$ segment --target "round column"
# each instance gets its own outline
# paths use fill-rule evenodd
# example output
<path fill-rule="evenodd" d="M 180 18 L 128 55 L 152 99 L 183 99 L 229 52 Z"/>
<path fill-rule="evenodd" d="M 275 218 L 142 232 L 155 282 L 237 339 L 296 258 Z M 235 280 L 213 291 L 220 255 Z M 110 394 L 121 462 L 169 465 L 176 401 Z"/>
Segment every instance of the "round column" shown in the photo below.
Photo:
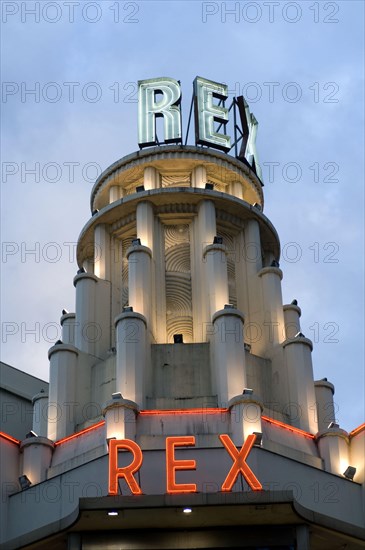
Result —
<path fill-rule="evenodd" d="M 262 334 L 265 350 L 265 355 L 270 356 L 272 352 L 272 348 L 278 344 L 284 341 L 285 337 L 284 330 L 284 317 L 282 299 L 281 282 L 283 274 L 279 268 L 275 267 L 265 267 L 257 274 L 261 277 L 263 298 L 264 316 Z"/>
<path fill-rule="evenodd" d="M 62 336 L 61 338 L 63 343 L 68 344 L 75 345 L 75 331 L 76 317 L 75 313 L 68 313 L 61 316 L 60 322 L 62 329 Z"/>
<path fill-rule="evenodd" d="M 52 455 L 54 446 L 53 442 L 45 437 L 31 437 L 22 441 L 20 445 L 20 450 L 23 454 L 23 459 L 22 474 L 27 476 L 33 485 L 41 482 L 47 479 L 47 470 L 51 464 Z"/>
<path fill-rule="evenodd" d="M 333 427 L 323 432 L 319 432 L 316 437 L 319 453 L 324 462 L 325 470 L 334 474 L 340 475 L 342 476 L 346 469 L 350 465 L 349 458 L 349 440 L 348 433 L 338 427 Z"/>
<path fill-rule="evenodd" d="M 192 187 L 203 188 L 205 188 L 205 184 L 207 183 L 207 177 L 206 170 L 205 166 L 201 165 L 198 165 L 200 166 L 195 167 L 192 172 L 191 181 Z"/>
<path fill-rule="evenodd" d="M 213 317 L 213 334 L 210 341 L 213 392 L 218 395 L 218 407 L 227 407 L 230 400 L 246 387 L 246 376 L 245 361 L 243 329 L 244 319 L 243 313 L 234 308 L 227 308 L 216 312 Z"/>
<path fill-rule="evenodd" d="M 283 344 L 284 352 L 284 356 L 287 372 L 287 377 L 289 389 L 289 401 L 285 406 L 290 418 L 292 425 L 313 434 L 317 433 L 318 429 L 317 415 L 315 410 L 316 404 L 313 376 L 313 371 L 311 354 L 313 347 L 311 340 L 304 337 L 297 337 L 297 338 L 286 340 Z"/>
<path fill-rule="evenodd" d="M 43 437 L 47 437 L 48 421 L 48 394 L 43 389 L 39 393 L 34 396 L 32 400 L 33 406 L 33 417 L 32 430 L 39 436 Z"/>
<path fill-rule="evenodd" d="M 232 398 L 229 403 L 231 425 L 232 439 L 236 446 L 242 446 L 243 441 L 250 435 L 254 433 L 262 433 L 262 425 L 261 418 L 264 407 L 261 398 L 252 393 L 243 393 Z"/>
<path fill-rule="evenodd" d="M 76 288 L 76 315 L 75 338 L 75 343 L 77 348 L 86 353 L 95 354 L 95 344 L 99 327 L 96 326 L 95 319 L 95 300 L 97 277 L 92 274 L 86 273 L 82 273 L 75 276 L 73 283 Z"/>
<path fill-rule="evenodd" d="M 108 440 L 112 438 L 121 439 L 130 439 L 135 440 L 136 432 L 136 416 L 139 411 L 139 407 L 135 402 L 121 398 L 114 398 L 107 402 L 103 410 L 103 416 L 105 417 L 106 431 L 106 439 Z"/>
<path fill-rule="evenodd" d="M 139 313 L 133 312 L 124 312 L 115 319 L 116 333 L 116 392 L 120 392 L 123 398 L 134 402 L 143 407 L 145 399 L 145 390 L 146 378 L 148 374 L 147 353 L 147 322 L 145 317 Z"/>
<path fill-rule="evenodd" d="M 49 403 L 48 401 L 48 424 L 47 437 L 52 440 L 55 441 L 74 433 L 76 421 L 76 409 L 79 404 L 77 400 L 76 373 L 78 357 L 78 350 L 72 346 L 63 344 L 57 344 L 49 349 L 48 355 L 50 362 Z"/>
<path fill-rule="evenodd" d="M 333 384 L 324 379 L 325 380 L 314 381 L 317 411 L 318 425 L 318 431 L 326 431 L 328 427 L 331 422 L 336 422 L 335 413 L 334 402 L 333 398 L 335 389 Z"/>
<path fill-rule="evenodd" d="M 152 254 L 153 250 L 154 230 L 154 214 L 153 207 L 151 203 L 146 201 L 141 201 L 143 202 L 138 203 L 136 210 L 136 215 L 137 237 L 140 238 L 142 245 L 149 248 Z"/>
<path fill-rule="evenodd" d="M 207 294 L 207 299 L 209 306 L 210 316 L 212 316 L 219 310 L 223 309 L 225 304 L 228 304 L 229 300 L 228 275 L 227 271 L 226 248 L 223 244 L 212 244 L 205 247 L 203 254 L 203 259 L 206 263 L 205 276 L 205 291 Z"/>
<path fill-rule="evenodd" d="M 286 339 L 294 338 L 296 334 L 297 334 L 301 331 L 300 324 L 301 309 L 297 305 L 293 304 L 288 304 L 283 306 L 284 317 L 285 329 L 283 336 Z"/>
<path fill-rule="evenodd" d="M 160 175 L 158 171 L 154 167 L 150 166 L 149 166 L 144 169 L 144 181 L 143 183 L 145 190 L 156 189 L 160 187 Z"/>
<path fill-rule="evenodd" d="M 132 306 L 134 311 L 139 313 L 146 318 L 148 324 L 150 324 L 151 308 L 151 295 L 152 291 L 151 278 L 151 251 L 148 247 L 141 245 L 136 245 L 129 248 L 126 254 L 128 261 L 128 273 L 129 295 L 129 306 Z"/>

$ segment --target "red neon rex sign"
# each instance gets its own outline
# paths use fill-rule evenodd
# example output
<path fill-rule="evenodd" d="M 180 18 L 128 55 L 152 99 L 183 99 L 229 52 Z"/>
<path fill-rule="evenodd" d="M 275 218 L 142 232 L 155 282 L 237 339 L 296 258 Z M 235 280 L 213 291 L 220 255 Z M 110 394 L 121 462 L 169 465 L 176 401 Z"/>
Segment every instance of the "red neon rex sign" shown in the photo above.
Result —
<path fill-rule="evenodd" d="M 123 477 L 132 494 L 139 495 L 142 491 L 135 478 L 134 474 L 138 472 L 143 462 L 143 453 L 138 444 L 133 441 L 126 439 L 121 440 L 111 439 L 109 443 L 109 495 L 118 495 L 118 479 Z M 176 483 L 176 471 L 196 470 L 196 460 L 183 460 L 175 458 L 175 447 L 195 446 L 195 436 L 177 436 L 166 438 L 166 492 L 170 494 L 197 492 L 197 487 L 195 483 Z M 221 487 L 222 491 L 230 492 L 240 473 L 254 492 L 263 489 L 261 484 L 246 462 L 256 438 L 255 434 L 249 435 L 239 451 L 227 434 L 218 436 L 234 462 Z M 128 466 L 118 468 L 118 452 L 124 450 L 132 453 L 132 460 Z"/>

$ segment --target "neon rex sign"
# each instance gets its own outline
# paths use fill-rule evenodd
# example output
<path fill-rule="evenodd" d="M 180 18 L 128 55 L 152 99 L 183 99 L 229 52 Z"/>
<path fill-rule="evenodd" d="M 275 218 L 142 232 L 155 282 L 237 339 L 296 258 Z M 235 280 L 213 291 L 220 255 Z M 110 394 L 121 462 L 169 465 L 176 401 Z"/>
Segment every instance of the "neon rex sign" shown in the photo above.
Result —
<path fill-rule="evenodd" d="M 188 138 L 193 107 L 195 123 L 195 144 L 211 147 L 227 152 L 234 148 L 236 158 L 249 165 L 261 179 L 261 172 L 258 164 L 256 146 L 256 138 L 258 123 L 256 119 L 249 109 L 248 105 L 243 96 L 234 98 L 229 108 L 225 108 L 225 101 L 228 97 L 228 86 L 197 76 L 193 84 L 193 94 L 186 135 L 185 146 Z M 140 148 L 161 144 L 156 131 L 156 118 L 163 117 L 164 144 L 182 143 L 181 87 L 180 81 L 167 77 L 151 79 L 138 81 L 138 140 Z M 233 124 L 233 136 L 227 134 L 227 127 L 230 117 Z"/>
<path fill-rule="evenodd" d="M 142 495 L 142 489 L 134 476 L 141 468 L 143 461 L 143 452 L 137 443 L 128 439 L 119 440 L 115 439 L 109 439 L 109 495 L 118 495 L 118 482 L 120 478 L 124 479 L 133 495 Z M 197 492 L 197 487 L 195 483 L 177 483 L 176 478 L 176 471 L 196 470 L 196 459 L 181 460 L 176 458 L 174 450 L 178 447 L 187 447 L 195 445 L 195 436 L 174 436 L 166 438 L 166 492 L 170 494 L 191 493 Z M 233 463 L 221 487 L 221 491 L 230 492 L 240 473 L 253 491 L 262 491 L 262 485 L 246 462 L 248 456 L 255 442 L 256 435 L 252 434 L 247 437 L 241 449 L 237 449 L 235 445 L 227 434 L 221 434 L 219 438 L 232 459 Z M 131 463 L 124 467 L 118 467 L 118 451 L 129 451 L 132 455 Z"/>

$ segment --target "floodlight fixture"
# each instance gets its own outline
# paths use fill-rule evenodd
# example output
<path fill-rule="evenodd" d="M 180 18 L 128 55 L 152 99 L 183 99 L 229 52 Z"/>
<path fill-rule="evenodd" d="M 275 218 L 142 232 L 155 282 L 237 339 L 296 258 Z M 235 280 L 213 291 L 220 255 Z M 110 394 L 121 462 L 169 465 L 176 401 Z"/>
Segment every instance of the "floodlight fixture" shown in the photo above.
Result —
<path fill-rule="evenodd" d="M 343 474 L 346 478 L 352 481 L 356 472 L 356 467 L 350 466 L 348 466 Z"/>

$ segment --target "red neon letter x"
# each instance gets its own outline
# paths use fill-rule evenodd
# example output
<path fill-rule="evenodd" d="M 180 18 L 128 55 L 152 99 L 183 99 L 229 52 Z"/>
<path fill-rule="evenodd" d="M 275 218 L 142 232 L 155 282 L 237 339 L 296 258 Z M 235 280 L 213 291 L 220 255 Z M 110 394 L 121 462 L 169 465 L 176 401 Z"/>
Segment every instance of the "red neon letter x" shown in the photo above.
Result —
<path fill-rule="evenodd" d="M 236 447 L 228 435 L 224 434 L 219 436 L 224 446 L 230 455 L 234 462 L 221 488 L 222 491 L 231 491 L 238 475 L 240 471 L 253 491 L 262 490 L 262 486 L 246 462 L 247 457 L 256 439 L 256 435 L 254 434 L 249 435 L 246 440 L 240 451 Z"/>

